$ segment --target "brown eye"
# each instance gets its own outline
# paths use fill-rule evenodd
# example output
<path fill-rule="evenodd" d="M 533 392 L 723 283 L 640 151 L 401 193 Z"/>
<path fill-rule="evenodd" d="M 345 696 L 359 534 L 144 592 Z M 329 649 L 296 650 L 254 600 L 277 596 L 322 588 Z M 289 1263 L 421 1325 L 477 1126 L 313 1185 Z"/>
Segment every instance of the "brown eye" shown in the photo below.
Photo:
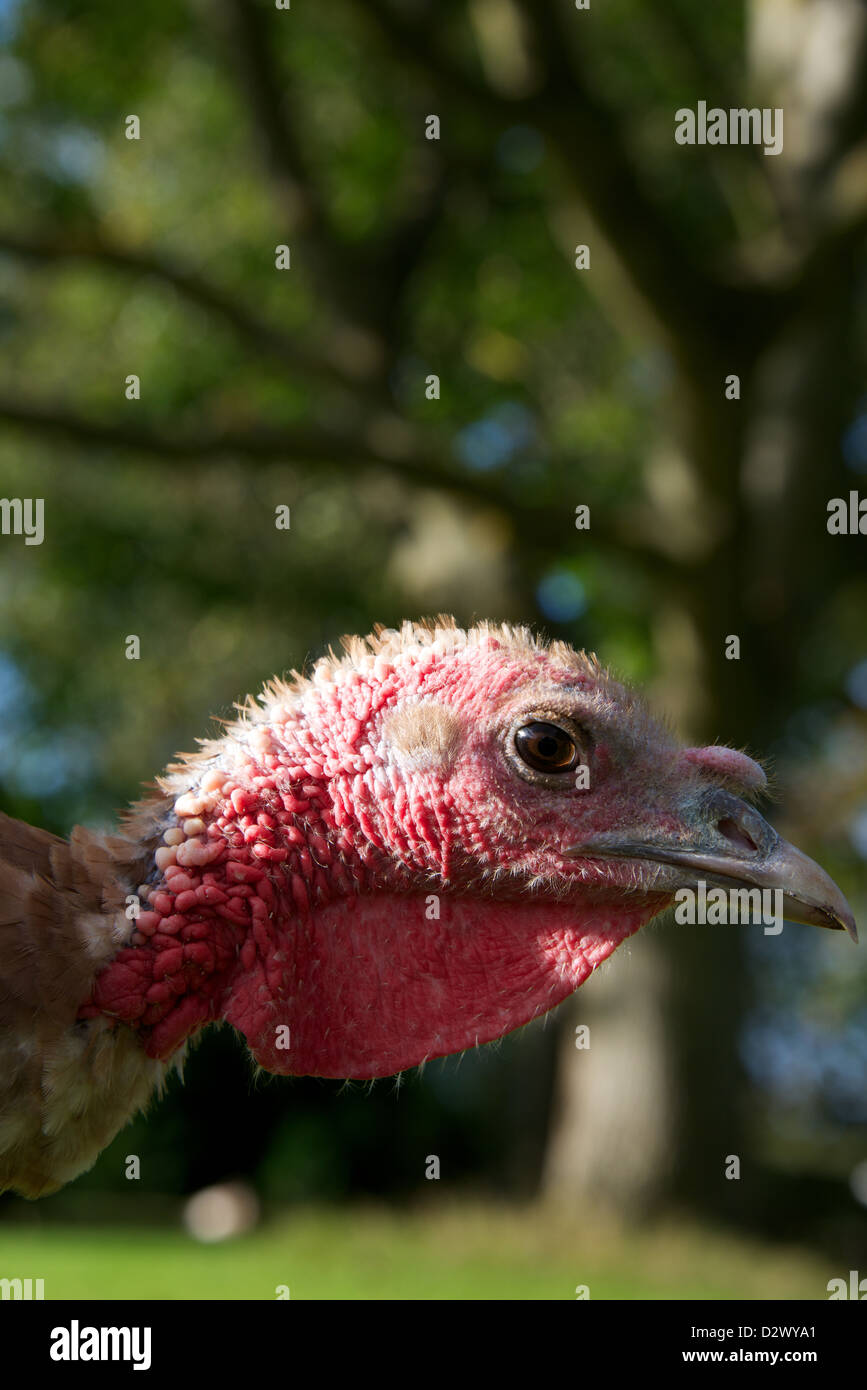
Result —
<path fill-rule="evenodd" d="M 534 721 L 517 728 L 514 737 L 516 750 L 522 761 L 530 767 L 541 772 L 557 773 L 571 771 L 578 762 L 578 749 L 571 735 L 555 724 L 542 721 Z"/>

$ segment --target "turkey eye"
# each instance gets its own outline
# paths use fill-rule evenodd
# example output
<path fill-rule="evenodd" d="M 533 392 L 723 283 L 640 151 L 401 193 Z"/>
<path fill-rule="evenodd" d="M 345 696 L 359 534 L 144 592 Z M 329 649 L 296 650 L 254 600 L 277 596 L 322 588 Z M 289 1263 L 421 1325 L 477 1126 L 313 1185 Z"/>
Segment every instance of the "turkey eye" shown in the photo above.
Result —
<path fill-rule="evenodd" d="M 574 768 L 578 760 L 578 749 L 572 737 L 556 724 L 540 721 L 534 721 L 520 727 L 514 735 L 516 750 L 522 761 L 535 770 L 556 773 L 569 771 Z"/>

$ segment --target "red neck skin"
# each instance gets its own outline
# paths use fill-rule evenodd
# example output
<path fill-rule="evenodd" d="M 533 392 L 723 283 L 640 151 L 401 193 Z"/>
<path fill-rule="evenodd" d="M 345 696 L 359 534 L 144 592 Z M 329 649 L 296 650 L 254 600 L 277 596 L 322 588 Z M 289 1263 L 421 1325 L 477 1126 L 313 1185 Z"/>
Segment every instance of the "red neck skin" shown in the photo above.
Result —
<path fill-rule="evenodd" d="M 448 854 L 449 822 L 442 810 L 434 828 L 418 806 L 413 817 L 415 840 L 401 865 L 384 854 L 381 820 L 384 802 L 366 816 L 356 793 L 351 826 L 338 781 L 286 779 L 283 767 L 267 767 L 268 756 L 232 773 L 205 775 L 203 787 L 179 799 L 167 822 L 170 838 L 181 842 L 157 850 L 158 880 L 141 892 L 149 898 L 127 946 L 101 974 L 79 1016 L 102 1014 L 140 1030 L 146 1054 L 165 1061 L 207 1022 L 225 1019 L 243 1033 L 258 1064 L 273 1073 L 365 1078 L 382 1076 L 501 1036 L 560 1003 L 624 940 L 661 909 L 659 895 L 630 902 L 553 901 L 532 897 L 521 883 L 491 891 L 450 888 L 433 869 Z"/>

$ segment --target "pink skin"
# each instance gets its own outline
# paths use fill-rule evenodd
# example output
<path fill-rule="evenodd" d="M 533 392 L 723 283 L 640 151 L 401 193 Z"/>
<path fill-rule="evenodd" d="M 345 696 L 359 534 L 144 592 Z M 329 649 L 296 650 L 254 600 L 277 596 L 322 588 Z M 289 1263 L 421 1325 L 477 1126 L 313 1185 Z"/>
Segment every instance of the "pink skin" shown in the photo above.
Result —
<path fill-rule="evenodd" d="M 626 939 L 669 903 L 646 866 L 563 857 L 566 847 L 612 829 L 686 835 L 690 805 L 712 783 L 748 791 L 765 781 L 760 768 L 742 754 L 720 748 L 681 750 L 623 689 L 572 657 L 512 649 L 494 641 L 440 655 L 429 651 L 316 681 L 225 737 L 217 757 L 188 765 L 193 808 L 203 783 L 208 804 L 190 818 L 166 805 L 157 832 L 188 824 L 175 859 L 163 849 L 131 942 L 100 976 L 80 1016 L 103 1014 L 140 1030 L 147 1054 L 166 1059 L 207 1021 L 225 1019 L 245 1035 L 256 1061 L 270 1072 L 361 1078 L 383 1076 L 503 1035 L 563 1001 Z M 582 758 L 590 766 L 590 788 L 578 790 L 570 773 L 554 787 L 523 779 L 502 753 L 510 726 L 539 710 L 568 715 L 587 733 Z M 421 701 L 451 713 L 458 735 L 448 757 L 393 746 L 384 719 L 392 711 Z"/>

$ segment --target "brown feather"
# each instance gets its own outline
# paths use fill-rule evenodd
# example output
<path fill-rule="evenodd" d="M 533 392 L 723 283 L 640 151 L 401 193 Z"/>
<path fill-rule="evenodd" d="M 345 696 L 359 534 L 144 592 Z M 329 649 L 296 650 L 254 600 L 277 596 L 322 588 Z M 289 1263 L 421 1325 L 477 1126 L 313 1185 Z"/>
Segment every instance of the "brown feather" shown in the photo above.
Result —
<path fill-rule="evenodd" d="M 77 827 L 68 841 L 0 814 L 0 1192 L 10 1187 L 32 1198 L 54 1190 L 90 1166 L 107 1142 L 163 1080 L 167 1067 L 146 1057 L 134 1033 L 105 1019 L 75 1021 L 81 1002 L 88 997 L 95 977 L 128 938 L 132 927 L 124 912 L 126 894 L 135 892 L 147 848 L 121 836 L 102 836 Z"/>

